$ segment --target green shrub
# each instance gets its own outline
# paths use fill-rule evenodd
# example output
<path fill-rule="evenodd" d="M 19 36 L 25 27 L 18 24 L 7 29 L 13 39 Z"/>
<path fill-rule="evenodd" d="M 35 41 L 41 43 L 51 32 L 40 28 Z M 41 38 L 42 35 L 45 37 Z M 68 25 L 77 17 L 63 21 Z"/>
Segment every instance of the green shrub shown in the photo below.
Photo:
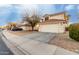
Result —
<path fill-rule="evenodd" d="M 75 39 L 73 40 L 79 41 L 79 24 L 72 24 L 74 25 L 70 25 L 69 30 L 69 34 L 70 38 Z"/>

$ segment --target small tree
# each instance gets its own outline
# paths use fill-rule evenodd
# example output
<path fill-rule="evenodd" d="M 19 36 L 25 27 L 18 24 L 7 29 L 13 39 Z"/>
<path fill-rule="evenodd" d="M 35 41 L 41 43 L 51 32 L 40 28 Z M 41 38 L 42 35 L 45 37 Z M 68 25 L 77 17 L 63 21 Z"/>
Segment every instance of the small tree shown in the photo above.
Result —
<path fill-rule="evenodd" d="M 32 16 L 26 15 L 23 20 L 24 22 L 28 22 L 28 24 L 32 27 L 32 31 L 33 31 L 35 26 L 39 23 L 40 17 L 38 15 L 34 14 Z"/>

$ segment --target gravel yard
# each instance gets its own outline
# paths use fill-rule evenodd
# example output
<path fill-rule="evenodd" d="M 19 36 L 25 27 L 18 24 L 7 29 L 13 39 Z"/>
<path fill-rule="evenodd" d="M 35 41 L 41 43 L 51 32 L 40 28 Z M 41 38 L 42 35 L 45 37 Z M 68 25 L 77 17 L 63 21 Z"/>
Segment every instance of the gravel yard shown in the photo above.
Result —
<path fill-rule="evenodd" d="M 69 37 L 68 33 L 63 33 L 65 34 L 57 34 L 57 36 L 55 38 L 50 40 L 49 43 L 49 44 L 53 44 L 61 47 L 69 50 L 72 51 L 79 53 L 79 42 L 73 40 L 69 38 Z"/>

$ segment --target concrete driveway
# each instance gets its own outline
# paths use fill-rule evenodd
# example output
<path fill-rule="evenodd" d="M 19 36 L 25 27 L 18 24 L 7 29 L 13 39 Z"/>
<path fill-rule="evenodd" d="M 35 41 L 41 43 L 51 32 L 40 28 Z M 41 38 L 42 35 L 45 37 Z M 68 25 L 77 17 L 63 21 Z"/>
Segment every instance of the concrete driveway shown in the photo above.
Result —
<path fill-rule="evenodd" d="M 33 32 L 33 33 L 22 36 L 24 38 L 26 38 L 32 40 L 40 41 L 46 43 L 50 41 L 52 37 L 53 38 L 57 35 L 54 33 L 42 32 Z"/>

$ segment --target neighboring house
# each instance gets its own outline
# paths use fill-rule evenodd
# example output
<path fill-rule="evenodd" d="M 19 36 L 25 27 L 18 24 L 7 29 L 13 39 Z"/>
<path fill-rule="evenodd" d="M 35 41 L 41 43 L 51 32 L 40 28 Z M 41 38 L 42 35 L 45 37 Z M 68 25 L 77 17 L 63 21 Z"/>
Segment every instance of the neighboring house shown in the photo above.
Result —
<path fill-rule="evenodd" d="M 59 13 L 47 15 L 44 16 L 45 19 L 43 20 L 42 18 L 42 22 L 38 25 L 41 25 L 39 27 L 39 31 L 42 32 L 48 32 L 57 33 L 61 33 L 65 32 L 65 29 L 68 24 L 68 15 L 67 17 L 66 12 L 63 12 Z"/>
<path fill-rule="evenodd" d="M 25 21 L 23 22 L 18 24 L 18 27 L 23 29 L 24 30 L 31 30 L 31 26 Z"/>
<path fill-rule="evenodd" d="M 31 25 L 27 24 L 29 23 L 25 21 L 22 23 L 18 24 L 18 27 L 21 28 L 26 31 L 31 30 L 32 30 L 32 29 Z M 38 26 L 37 24 L 34 28 L 34 30 L 38 30 Z"/>

